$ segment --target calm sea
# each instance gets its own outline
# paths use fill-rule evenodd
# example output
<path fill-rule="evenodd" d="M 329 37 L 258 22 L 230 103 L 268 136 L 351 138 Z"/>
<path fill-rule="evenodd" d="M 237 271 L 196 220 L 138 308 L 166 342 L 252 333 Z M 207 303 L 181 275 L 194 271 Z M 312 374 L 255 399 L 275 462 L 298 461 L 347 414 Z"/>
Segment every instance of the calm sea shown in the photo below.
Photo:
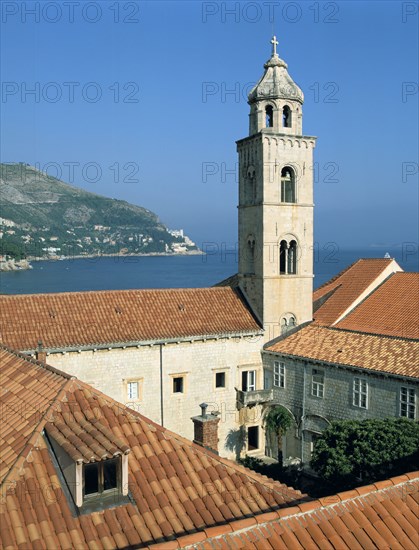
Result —
<path fill-rule="evenodd" d="M 57 261 L 41 261 L 32 263 L 33 269 L 28 271 L 4 272 L 0 273 L 0 292 L 10 294 L 54 292 L 117 289 L 150 288 L 171 288 L 208 287 L 237 272 L 237 258 L 235 253 L 226 254 L 168 257 L 102 257 L 91 259 L 77 259 Z M 315 289 L 360 257 L 383 257 L 386 252 L 390 253 L 406 271 L 419 271 L 417 250 L 406 250 L 398 249 L 350 250 L 327 250 L 316 253 L 314 259 Z"/>

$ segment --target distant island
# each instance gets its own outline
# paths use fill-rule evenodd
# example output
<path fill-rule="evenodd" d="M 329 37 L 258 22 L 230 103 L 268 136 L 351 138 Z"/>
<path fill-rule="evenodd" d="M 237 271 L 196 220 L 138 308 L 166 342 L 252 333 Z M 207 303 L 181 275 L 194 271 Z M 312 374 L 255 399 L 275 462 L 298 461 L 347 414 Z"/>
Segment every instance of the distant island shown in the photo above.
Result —
<path fill-rule="evenodd" d="M 82 190 L 53 177 L 25 163 L 0 163 L 0 270 L 28 269 L 32 260 L 56 260 L 68 258 L 92 257 L 106 255 L 181 255 L 202 253 L 195 244 L 182 230 L 171 230 L 161 223 L 155 213 L 122 200 L 113 199 Z"/>

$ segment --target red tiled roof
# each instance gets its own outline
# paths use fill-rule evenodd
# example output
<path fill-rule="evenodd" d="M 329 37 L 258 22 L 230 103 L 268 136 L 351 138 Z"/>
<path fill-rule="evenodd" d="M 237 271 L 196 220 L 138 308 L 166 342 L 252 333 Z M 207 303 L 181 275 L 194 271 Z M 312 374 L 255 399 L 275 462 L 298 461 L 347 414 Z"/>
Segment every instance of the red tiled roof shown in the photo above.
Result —
<path fill-rule="evenodd" d="M 266 347 L 267 351 L 276 352 L 285 355 L 304 358 L 349 366 L 359 367 L 377 371 L 412 377 L 419 378 L 419 341 L 386 337 L 370 334 L 366 334 L 320 326 L 313 323 L 298 330 L 294 333 L 271 344 Z"/>
<path fill-rule="evenodd" d="M 124 454 L 128 454 L 130 450 L 128 445 L 113 433 L 98 419 L 94 415 L 88 408 L 84 411 L 79 410 L 75 410 L 71 403 L 66 402 L 62 403 L 60 412 L 54 414 L 53 422 L 47 422 L 45 426 L 46 431 L 66 452 L 75 462 L 82 462 L 86 463 L 104 460 Z"/>
<path fill-rule="evenodd" d="M 39 403 L 41 408 L 36 420 L 21 413 L 13 416 L 14 424 L 7 423 L 7 438 L 3 438 L 1 450 L 7 457 L 1 488 L 0 515 L 0 547 L 6 550 L 33 548 L 47 549 L 143 547 L 158 542 L 185 545 L 196 536 L 203 538 L 214 534 L 227 523 L 276 510 L 305 500 L 301 493 L 220 457 L 168 431 L 82 382 L 2 349 L 1 354 L 2 399 L 9 405 L 19 405 L 22 411 Z M 93 426 L 99 422 L 102 428 L 83 437 L 82 455 L 96 454 L 111 442 L 121 452 L 131 449 L 128 458 L 130 503 L 82 515 L 72 514 L 43 434 L 44 428 L 60 427 L 67 414 L 66 424 L 72 427 L 71 433 L 60 432 L 72 441 L 78 423 Z M 16 371 L 19 382 L 15 382 Z M 20 437 L 21 443 L 14 445 Z"/>
<path fill-rule="evenodd" d="M 401 272 L 394 274 L 340 322 L 336 324 L 336 327 L 350 330 L 409 338 L 419 338 L 419 273 Z"/>
<path fill-rule="evenodd" d="M 0 483 L 18 458 L 25 459 L 30 449 L 28 442 L 36 431 L 41 421 L 48 411 L 52 402 L 62 390 L 71 377 L 52 368 L 22 356 L 10 352 L 0 346 L 0 399 L 1 409 L 0 420 L 1 424 L 0 433 Z M 25 398 L 30 388 L 32 398 L 30 401 Z M 42 378 L 42 385 L 38 382 Z M 32 368 L 27 368 L 29 363 Z"/>
<path fill-rule="evenodd" d="M 372 485 L 302 504 L 296 507 L 286 509 L 247 520 L 247 524 L 242 522 L 231 522 L 225 532 L 193 543 L 194 550 L 245 548 L 258 550 L 321 549 L 350 550 L 395 549 L 416 550 L 419 546 L 419 471 Z"/>
<path fill-rule="evenodd" d="M 395 269 L 400 269 L 392 259 L 360 259 L 314 292 L 313 299 L 315 307 L 314 318 L 317 323 L 324 325 L 331 325 L 336 322 L 339 318 L 374 282 L 383 273 L 385 269 L 390 267 L 393 261 Z M 316 309 L 316 302 L 321 305 Z"/>
<path fill-rule="evenodd" d="M 253 334 L 261 329 L 239 292 L 227 287 L 218 288 L 109 291 L 0 296 L 0 341 L 9 347 L 23 351 L 34 351 L 40 339 L 47 350 L 111 344 L 218 335 Z"/>

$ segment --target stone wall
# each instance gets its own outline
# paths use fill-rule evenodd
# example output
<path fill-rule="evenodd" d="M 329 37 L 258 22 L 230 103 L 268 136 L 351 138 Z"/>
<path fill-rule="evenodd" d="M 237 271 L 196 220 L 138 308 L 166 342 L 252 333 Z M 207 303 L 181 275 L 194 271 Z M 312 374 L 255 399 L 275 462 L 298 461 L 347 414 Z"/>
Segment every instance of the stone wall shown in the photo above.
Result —
<path fill-rule="evenodd" d="M 273 395 L 273 401 L 286 407 L 294 415 L 299 426 L 298 435 L 302 441 L 302 459 L 304 463 L 308 463 L 311 455 L 312 445 L 317 435 L 321 433 L 332 420 L 359 420 L 373 418 L 399 417 L 400 403 L 399 399 L 401 386 L 415 388 L 416 394 L 416 418 L 418 418 L 418 405 L 419 381 L 411 381 L 398 376 L 369 373 L 364 369 L 346 368 L 336 365 L 326 366 L 295 359 L 287 358 L 264 352 L 263 357 L 266 383 L 271 387 L 273 383 L 273 369 L 274 361 L 282 361 L 285 365 L 285 388 L 274 388 Z M 353 382 L 355 377 L 365 380 L 368 385 L 368 408 L 364 409 L 353 404 Z M 312 395 L 312 374 L 314 368 L 324 372 L 324 397 L 316 397 Z M 295 443 L 289 440 L 289 447 L 296 448 Z"/>
<path fill-rule="evenodd" d="M 174 344 L 119 348 L 65 353 L 49 353 L 46 361 L 53 366 L 75 376 L 115 399 L 134 408 L 152 420 L 185 437 L 192 440 L 194 435 L 192 417 L 198 415 L 200 402 L 208 403 L 208 413 L 215 411 L 219 412 L 219 452 L 221 456 L 235 457 L 235 451 L 225 448 L 226 440 L 231 430 L 238 430 L 241 419 L 236 406 L 236 387 L 241 388 L 241 372 L 245 369 L 256 369 L 257 389 L 263 388 L 263 376 L 260 350 L 261 342 L 259 337 L 247 338 L 214 339 L 203 341 Z M 127 385 L 128 381 L 139 381 L 139 400 L 129 401 L 127 393 Z M 216 388 L 216 372 L 225 372 L 225 388 Z M 183 378 L 183 392 L 174 393 L 174 378 Z M 256 421 L 261 423 L 261 417 Z"/>

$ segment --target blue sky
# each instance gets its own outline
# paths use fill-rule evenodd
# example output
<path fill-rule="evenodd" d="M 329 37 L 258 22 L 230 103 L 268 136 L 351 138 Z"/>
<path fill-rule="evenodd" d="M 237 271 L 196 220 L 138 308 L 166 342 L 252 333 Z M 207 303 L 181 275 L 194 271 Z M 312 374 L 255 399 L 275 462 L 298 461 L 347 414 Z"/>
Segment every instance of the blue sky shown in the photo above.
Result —
<path fill-rule="evenodd" d="M 235 141 L 248 135 L 248 109 L 245 90 L 263 74 L 263 63 L 269 58 L 272 29 L 279 38 L 278 54 L 288 63 L 290 74 L 305 92 L 303 133 L 319 136 L 314 158 L 319 169 L 315 189 L 315 239 L 321 247 L 331 240 L 341 246 L 368 247 L 379 244 L 387 246 L 418 242 L 418 4 L 414 2 L 211 2 L 151 2 L 2 2 L 2 110 L 1 157 L 3 162 L 21 161 L 35 164 L 87 190 L 139 204 L 155 211 L 170 228 L 182 227 L 197 242 L 235 243 L 237 228 L 237 180 L 231 172 L 237 164 Z M 217 173 L 202 177 L 207 162 Z"/>

